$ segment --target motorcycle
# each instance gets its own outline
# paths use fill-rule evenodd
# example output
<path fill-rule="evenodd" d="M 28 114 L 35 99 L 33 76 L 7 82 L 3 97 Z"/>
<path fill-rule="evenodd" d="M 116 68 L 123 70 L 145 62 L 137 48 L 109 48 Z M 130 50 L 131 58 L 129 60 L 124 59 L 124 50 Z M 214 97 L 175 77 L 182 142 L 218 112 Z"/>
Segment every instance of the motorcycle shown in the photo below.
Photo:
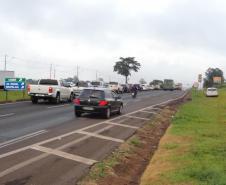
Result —
<path fill-rule="evenodd" d="M 136 92 L 132 92 L 132 98 L 136 98 L 137 94 Z"/>

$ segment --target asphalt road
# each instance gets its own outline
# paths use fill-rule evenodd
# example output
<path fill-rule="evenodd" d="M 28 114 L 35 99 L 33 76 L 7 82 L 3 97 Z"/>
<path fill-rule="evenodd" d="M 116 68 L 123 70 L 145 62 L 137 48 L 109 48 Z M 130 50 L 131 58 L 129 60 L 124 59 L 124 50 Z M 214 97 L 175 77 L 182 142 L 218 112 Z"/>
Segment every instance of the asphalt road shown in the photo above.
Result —
<path fill-rule="evenodd" d="M 0 105 L 0 184 L 12 185 L 29 184 L 42 185 L 57 184 L 61 185 L 68 184 L 75 184 L 82 176 L 88 172 L 91 165 L 103 159 L 130 136 L 140 127 L 146 122 L 151 119 L 157 110 L 150 106 L 162 103 L 182 96 L 185 93 L 182 91 L 152 91 L 139 93 L 137 99 L 132 99 L 130 94 L 121 95 L 124 101 L 124 108 L 123 115 L 119 117 L 113 116 L 111 120 L 106 120 L 98 116 L 90 115 L 86 115 L 80 118 L 75 118 L 72 104 L 66 104 L 56 105 L 43 102 L 35 106 L 30 102 L 24 102 Z"/>

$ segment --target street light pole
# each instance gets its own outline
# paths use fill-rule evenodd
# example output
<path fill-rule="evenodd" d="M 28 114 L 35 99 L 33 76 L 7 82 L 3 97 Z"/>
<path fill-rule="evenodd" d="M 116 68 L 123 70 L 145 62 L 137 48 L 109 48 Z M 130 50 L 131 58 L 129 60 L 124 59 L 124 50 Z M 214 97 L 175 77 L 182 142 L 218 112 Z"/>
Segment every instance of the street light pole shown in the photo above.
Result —
<path fill-rule="evenodd" d="M 79 66 L 77 64 L 77 77 L 79 80 Z"/>
<path fill-rule="evenodd" d="M 50 64 L 50 80 L 52 77 L 52 64 Z"/>
<path fill-rule="evenodd" d="M 4 69 L 6 72 L 7 67 L 6 69 L 7 60 L 6 62 L 7 55 L 5 55 L 5 65 Z"/>

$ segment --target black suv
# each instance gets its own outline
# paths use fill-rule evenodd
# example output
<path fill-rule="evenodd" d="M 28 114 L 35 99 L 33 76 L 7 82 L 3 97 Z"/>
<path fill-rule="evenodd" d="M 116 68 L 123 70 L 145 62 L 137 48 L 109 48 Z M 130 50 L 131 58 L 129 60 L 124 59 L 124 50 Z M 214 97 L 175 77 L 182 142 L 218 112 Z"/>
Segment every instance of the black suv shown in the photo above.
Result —
<path fill-rule="evenodd" d="M 79 97 L 74 100 L 74 107 L 75 115 L 76 117 L 80 117 L 82 113 L 98 113 L 102 114 L 106 119 L 110 118 L 111 114 L 112 113 L 116 113 L 121 114 L 123 107 L 123 103 L 120 96 L 119 96 L 113 92 L 110 91 L 110 89 L 102 88 L 85 88 L 81 93 Z"/>

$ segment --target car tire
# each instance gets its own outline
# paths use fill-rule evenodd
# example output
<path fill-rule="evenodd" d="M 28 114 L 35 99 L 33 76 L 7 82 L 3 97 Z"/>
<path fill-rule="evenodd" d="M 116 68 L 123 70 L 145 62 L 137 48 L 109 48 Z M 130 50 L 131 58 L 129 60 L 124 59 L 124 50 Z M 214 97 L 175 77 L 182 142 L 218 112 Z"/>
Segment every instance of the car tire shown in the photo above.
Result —
<path fill-rule="evenodd" d="M 121 115 L 123 110 L 123 106 L 122 104 L 119 108 L 118 113 L 120 115 Z"/>
<path fill-rule="evenodd" d="M 71 92 L 70 99 L 69 97 L 68 102 L 72 102 L 74 98 L 74 94 L 72 93 Z"/>
<path fill-rule="evenodd" d="M 75 111 L 75 116 L 77 117 L 81 117 L 81 112 L 79 112 Z"/>
<path fill-rule="evenodd" d="M 105 117 L 107 119 L 109 119 L 111 115 L 111 109 L 109 108 L 107 108 L 105 112 L 104 118 Z"/>
<path fill-rule="evenodd" d="M 31 97 L 31 100 L 33 104 L 37 104 L 38 102 L 38 98 L 34 97 Z"/>
<path fill-rule="evenodd" d="M 55 103 L 58 104 L 60 103 L 60 94 L 58 93 L 55 99 Z"/>

